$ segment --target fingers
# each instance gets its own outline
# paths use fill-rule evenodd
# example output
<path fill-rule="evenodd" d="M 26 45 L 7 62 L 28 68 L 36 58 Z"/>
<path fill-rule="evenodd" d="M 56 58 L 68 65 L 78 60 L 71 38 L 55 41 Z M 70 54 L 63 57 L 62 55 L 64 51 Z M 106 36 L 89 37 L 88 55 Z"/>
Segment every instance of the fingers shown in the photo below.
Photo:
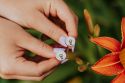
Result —
<path fill-rule="evenodd" d="M 42 79 L 46 77 L 44 75 L 40 77 L 35 77 L 23 76 L 11 75 L 12 76 L 7 76 L 7 79 L 12 79 L 25 80 L 38 81 L 42 80 Z"/>
<path fill-rule="evenodd" d="M 53 0 L 51 4 L 52 4 L 53 8 L 52 7 L 50 11 L 51 11 L 51 12 L 55 10 L 53 9 L 55 7 L 56 12 L 57 10 L 57 16 L 62 20 L 65 22 L 67 31 L 69 36 L 72 36 L 76 38 L 78 33 L 77 32 L 77 27 L 78 21 L 77 17 L 68 7 L 63 1 L 64 0 L 57 0 L 59 1 L 55 0 Z M 57 3 L 59 4 L 55 4 L 55 3 L 59 2 Z M 54 2 L 56 1 L 57 1 L 57 2 Z"/>
<path fill-rule="evenodd" d="M 14 79 L 23 80 L 27 80 L 38 81 L 42 80 L 47 76 L 53 72 L 54 71 L 50 71 L 46 73 L 41 76 L 37 77 L 33 76 L 27 76 L 15 75 L 0 75 L 3 79 Z"/>
<path fill-rule="evenodd" d="M 27 61 L 22 58 L 21 57 L 19 61 L 19 58 L 18 61 L 15 65 L 15 69 L 14 67 L 15 71 L 14 69 L 15 73 L 16 74 L 20 75 L 25 76 L 23 75 L 28 76 L 37 76 L 37 77 L 41 76 L 47 72 L 50 71 L 59 64 L 59 60 L 58 62 L 57 60 L 53 58 L 54 59 L 49 59 L 41 62 L 39 63 L 38 64 L 30 61 Z"/>
<path fill-rule="evenodd" d="M 19 37 L 18 40 L 17 45 L 28 50 L 32 51 L 32 52 L 37 54 L 38 55 L 49 58 L 51 57 L 55 57 L 55 55 L 53 51 L 53 48 L 52 47 L 37 39 L 33 37 L 22 29 L 21 34 L 20 32 L 21 36 L 16 36 Z"/>
<path fill-rule="evenodd" d="M 33 28 L 41 32 L 42 33 L 46 34 L 48 36 L 53 39 L 57 42 L 66 47 L 65 43 L 63 43 L 61 42 L 62 38 L 67 37 L 67 35 L 65 31 L 64 31 L 58 26 L 53 23 L 49 20 L 48 21 L 48 17 L 47 19 L 40 11 L 38 14 L 37 12 L 37 16 L 33 19 L 35 19 L 35 21 L 31 21 L 31 23 L 30 23 L 32 27 Z"/>

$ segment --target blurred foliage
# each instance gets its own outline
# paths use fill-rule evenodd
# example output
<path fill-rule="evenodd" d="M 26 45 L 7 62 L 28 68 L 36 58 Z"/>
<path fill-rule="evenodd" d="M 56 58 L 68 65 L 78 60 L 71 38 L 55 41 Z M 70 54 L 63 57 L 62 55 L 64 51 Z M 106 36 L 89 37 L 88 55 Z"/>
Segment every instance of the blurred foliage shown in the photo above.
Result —
<path fill-rule="evenodd" d="M 88 63 L 87 70 L 86 70 L 83 72 L 79 72 L 78 70 L 78 66 L 75 62 L 74 60 L 68 62 L 64 64 L 59 66 L 53 73 L 42 81 L 36 82 L 32 81 L 28 81 L 10 80 L 6 80 L 2 79 L 1 78 L 0 83 L 110 83 L 110 82 L 112 79 L 112 77 L 107 77 L 100 75 L 97 74 L 92 71 L 91 72 L 90 66 L 107 53 L 108 51 L 104 49 L 93 44 L 89 41 L 88 34 L 85 22 L 83 15 L 83 10 L 86 9 L 89 11 L 92 17 L 94 24 L 99 24 L 101 29 L 101 31 L 100 35 L 103 36 L 108 36 L 113 37 L 119 40 L 121 39 L 120 35 L 121 35 L 120 29 L 120 25 L 121 19 L 125 14 L 125 0 L 65 0 L 65 1 L 74 12 L 78 15 L 79 19 L 79 25 L 78 29 L 79 35 L 77 41 L 75 52 L 75 55 L 78 56 L 82 57 L 84 63 Z M 31 34 L 38 38 L 42 38 L 42 34 L 38 33 L 40 32 L 30 31 L 29 31 Z M 50 40 L 45 41 L 45 42 L 50 44 L 54 41 Z"/>

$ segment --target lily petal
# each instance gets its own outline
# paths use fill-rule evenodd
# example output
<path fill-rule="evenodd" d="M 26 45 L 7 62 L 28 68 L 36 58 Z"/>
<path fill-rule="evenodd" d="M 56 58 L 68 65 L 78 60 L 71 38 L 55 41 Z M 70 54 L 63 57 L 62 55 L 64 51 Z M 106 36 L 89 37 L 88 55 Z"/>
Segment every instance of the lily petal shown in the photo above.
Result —
<path fill-rule="evenodd" d="M 107 37 L 100 37 L 96 38 L 93 38 L 90 40 L 98 45 L 103 47 L 113 52 L 117 52 L 120 51 L 121 45 L 119 41 L 113 38 Z"/>
<path fill-rule="evenodd" d="M 111 83 L 125 83 L 125 70 L 124 72 L 117 76 Z"/>
<path fill-rule="evenodd" d="M 120 62 L 119 57 L 119 53 L 117 52 L 113 52 L 115 53 L 111 53 L 106 55 L 101 59 L 94 65 L 92 66 L 92 70 L 96 71 L 97 73 L 109 76 L 116 75 L 122 72 L 124 69 Z"/>
<path fill-rule="evenodd" d="M 125 18 L 122 18 L 121 26 L 122 38 L 122 48 L 125 48 Z"/>

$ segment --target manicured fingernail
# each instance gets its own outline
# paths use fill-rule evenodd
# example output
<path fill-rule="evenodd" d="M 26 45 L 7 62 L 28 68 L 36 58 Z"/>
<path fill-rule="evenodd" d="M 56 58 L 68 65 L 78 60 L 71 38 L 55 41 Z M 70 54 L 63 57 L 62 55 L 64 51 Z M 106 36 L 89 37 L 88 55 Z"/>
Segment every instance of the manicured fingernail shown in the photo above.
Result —
<path fill-rule="evenodd" d="M 66 42 L 67 46 L 71 48 L 72 50 L 72 52 L 74 52 L 75 44 L 75 38 L 70 36 L 71 37 L 67 37 L 66 40 Z"/>
<path fill-rule="evenodd" d="M 65 49 L 61 48 L 54 48 L 54 52 L 56 55 L 56 59 L 62 62 L 62 61 L 66 59 L 66 56 Z"/>
<path fill-rule="evenodd" d="M 64 59 L 66 60 L 61 61 L 61 64 L 63 64 L 67 62 L 68 60 L 69 59 Z"/>
<path fill-rule="evenodd" d="M 72 52 L 74 52 L 75 48 L 75 45 L 71 48 Z"/>
<path fill-rule="evenodd" d="M 65 36 L 61 36 L 59 40 L 59 43 L 65 47 L 67 47 L 66 41 L 66 37 Z"/>

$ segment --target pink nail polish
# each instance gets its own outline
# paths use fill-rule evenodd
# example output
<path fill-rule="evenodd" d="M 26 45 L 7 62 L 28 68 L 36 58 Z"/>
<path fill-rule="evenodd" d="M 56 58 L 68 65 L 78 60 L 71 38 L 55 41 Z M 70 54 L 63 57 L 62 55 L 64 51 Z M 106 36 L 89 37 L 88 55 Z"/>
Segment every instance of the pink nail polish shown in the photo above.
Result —
<path fill-rule="evenodd" d="M 63 48 L 54 48 L 53 51 L 55 55 L 52 56 L 56 57 L 56 53 L 60 51 L 65 51 L 65 49 Z"/>
<path fill-rule="evenodd" d="M 54 48 L 54 50 L 53 50 L 56 55 L 56 59 L 60 61 L 61 62 L 66 59 L 66 56 L 65 49 L 61 48 Z"/>
<path fill-rule="evenodd" d="M 65 36 L 61 36 L 59 40 L 59 43 L 65 47 L 67 47 L 66 41 L 66 37 Z"/>
<path fill-rule="evenodd" d="M 71 48 L 72 52 L 74 52 L 75 46 L 75 38 L 70 36 L 66 38 L 66 42 L 67 46 Z"/>
<path fill-rule="evenodd" d="M 68 60 L 69 59 L 64 59 L 66 60 L 61 61 L 61 64 L 63 64 L 67 62 Z"/>

